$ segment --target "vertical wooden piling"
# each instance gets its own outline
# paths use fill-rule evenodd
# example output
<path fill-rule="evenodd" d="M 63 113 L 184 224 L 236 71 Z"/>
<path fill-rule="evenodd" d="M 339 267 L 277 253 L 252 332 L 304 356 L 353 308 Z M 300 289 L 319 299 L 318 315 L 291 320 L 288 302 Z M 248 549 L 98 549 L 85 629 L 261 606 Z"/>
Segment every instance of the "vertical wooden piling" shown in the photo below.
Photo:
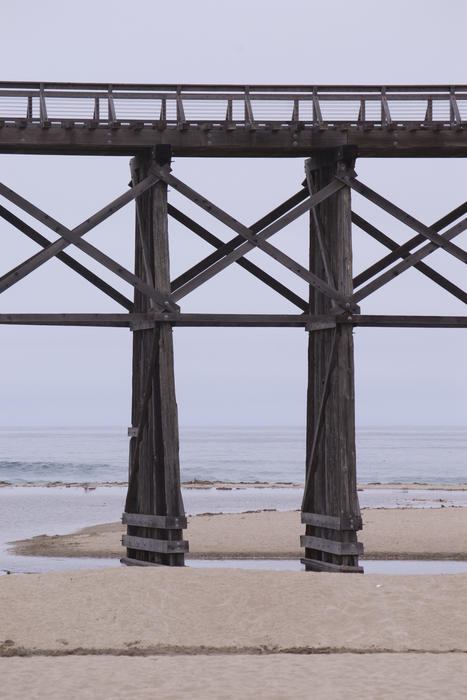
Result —
<path fill-rule="evenodd" d="M 362 572 L 362 568 L 358 566 L 358 554 L 363 551 L 362 545 L 357 542 L 356 531 L 362 528 L 356 482 L 355 423 L 354 412 L 354 368 L 352 326 L 337 324 L 336 328 L 309 332 L 308 368 L 309 374 L 307 402 L 307 462 L 306 483 L 302 507 L 302 521 L 306 526 L 306 535 L 301 537 L 301 543 L 305 548 L 305 557 L 302 561 L 307 570 Z M 343 188 L 313 210 L 310 215 L 310 270 L 348 297 L 352 292 L 351 208 L 349 188 Z M 354 169 L 354 150 L 346 147 L 322 153 L 306 162 L 308 185 L 315 191 L 325 186 L 336 176 Z M 345 311 L 335 306 L 334 302 L 312 287 L 310 293 L 310 312 L 316 314 L 326 314 Z"/>
<path fill-rule="evenodd" d="M 166 322 L 156 322 L 153 329 L 134 330 L 133 344 L 132 425 L 130 429 L 130 461 L 128 493 L 123 520 L 128 526 L 128 534 L 123 537 L 123 544 L 127 546 L 127 556 L 123 561 L 128 564 L 162 564 L 174 566 L 183 566 L 188 543 L 182 540 L 182 530 L 186 525 L 180 484 L 178 418 L 175 390 L 172 327 Z M 162 293 L 170 293 L 167 202 L 167 185 L 161 180 L 136 200 L 135 272 Z M 134 157 L 131 166 L 133 185 L 145 178 L 154 157 L 159 165 L 170 167 L 170 148 L 157 146 L 154 153 Z M 135 312 L 148 312 L 151 303 L 148 297 L 135 290 Z"/>

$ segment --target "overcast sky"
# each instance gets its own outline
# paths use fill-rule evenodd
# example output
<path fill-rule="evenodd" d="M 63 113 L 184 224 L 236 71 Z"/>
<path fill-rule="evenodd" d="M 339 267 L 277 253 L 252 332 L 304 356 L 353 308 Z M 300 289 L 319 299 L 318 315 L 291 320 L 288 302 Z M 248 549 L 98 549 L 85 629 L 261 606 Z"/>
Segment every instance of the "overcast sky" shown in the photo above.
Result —
<path fill-rule="evenodd" d="M 54 0 L 2 5 L 0 60 L 2 80 L 168 83 L 395 84 L 465 84 L 467 5 L 461 0 L 378 3 L 365 1 L 264 0 L 150 2 L 81 1 L 78 6 Z M 131 334 L 127 330 L 15 327 L 1 326 L 0 331 L 0 425 L 127 425 L 130 413 Z M 175 329 L 177 395 L 181 424 L 303 424 L 305 416 L 306 368 L 306 333 L 300 329 Z M 357 397 L 357 422 L 361 425 L 464 424 L 467 416 L 466 330 L 356 329 L 355 334 Z M 0 155 L 0 180 L 69 226 L 76 225 L 127 188 L 129 158 L 52 157 Z M 277 160 L 175 159 L 172 172 L 248 225 L 295 192 L 303 179 L 303 159 Z M 465 159 L 415 160 L 359 160 L 356 169 L 362 180 L 428 224 L 466 200 L 467 166 Z M 54 259 L 0 297 L 0 312 L 121 311 L 118 306 Z M 296 313 L 295 308 L 234 264 L 182 303 L 182 311 Z M 464 305 L 412 269 L 361 304 L 363 313 L 465 314 Z M 131 204 L 85 237 L 128 266 L 132 267 L 133 211 Z M 173 277 L 212 250 L 173 221 L 170 226 Z M 37 251 L 38 247 L 6 223 L 0 221 L 0 275 Z M 308 221 L 306 215 L 276 236 L 273 243 L 305 262 L 307 258 Z M 353 208 L 402 243 L 412 233 L 355 195 Z M 386 253 L 384 249 L 356 229 L 354 237 L 355 273 Z M 444 252 L 437 252 L 426 261 L 465 288 L 465 266 Z M 227 230 L 171 192 L 171 200 L 225 240 L 231 237 Z M 306 288 L 268 260 L 265 267 L 305 296 Z M 101 275 L 129 294 L 131 290 L 91 263 Z M 248 257 L 263 264 L 264 254 L 255 251 Z M 88 260 L 70 247 L 69 251 L 79 260 Z M 466 246 L 465 234 L 456 243 Z"/>

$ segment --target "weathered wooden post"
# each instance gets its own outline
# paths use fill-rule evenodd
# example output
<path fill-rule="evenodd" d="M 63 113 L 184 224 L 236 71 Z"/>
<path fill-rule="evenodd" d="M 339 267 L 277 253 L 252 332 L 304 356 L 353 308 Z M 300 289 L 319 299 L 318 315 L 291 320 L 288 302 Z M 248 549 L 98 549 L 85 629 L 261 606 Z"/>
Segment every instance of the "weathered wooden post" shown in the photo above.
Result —
<path fill-rule="evenodd" d="M 323 330 L 310 329 L 309 337 L 308 368 L 306 482 L 302 507 L 302 521 L 306 526 L 306 534 L 301 537 L 301 545 L 305 547 L 305 557 L 302 561 L 308 571 L 363 572 L 358 565 L 358 556 L 364 549 L 357 541 L 356 531 L 362 528 L 356 482 L 355 421 L 354 412 L 354 368 L 352 326 L 340 323 Z M 350 188 L 344 187 L 310 211 L 310 270 L 347 297 L 352 295 L 352 260 Z M 355 152 L 350 146 L 323 152 L 306 162 L 308 186 L 313 191 L 319 190 L 335 178 L 353 171 Z M 332 300 L 311 286 L 310 291 L 310 314 L 346 313 Z"/>
<path fill-rule="evenodd" d="M 123 563 L 140 565 L 161 564 L 176 566 L 184 566 L 184 554 L 188 549 L 188 543 L 182 540 L 182 530 L 186 525 L 180 484 L 178 418 L 175 394 L 172 327 L 169 322 L 158 321 L 149 328 L 147 324 L 133 326 L 133 349 L 132 426 L 129 430 L 130 438 L 130 462 L 128 495 L 122 521 L 128 525 L 128 534 L 123 537 L 123 544 L 127 546 L 127 557 L 123 559 Z M 155 185 L 136 200 L 135 273 L 165 295 L 170 292 L 167 202 L 167 185 L 159 179 Z M 170 147 L 158 146 L 151 152 L 135 157 L 131 164 L 132 184 L 136 184 L 146 177 L 154 159 L 158 165 L 170 169 Z M 148 297 L 135 290 L 135 312 L 149 312 L 151 303 Z"/>

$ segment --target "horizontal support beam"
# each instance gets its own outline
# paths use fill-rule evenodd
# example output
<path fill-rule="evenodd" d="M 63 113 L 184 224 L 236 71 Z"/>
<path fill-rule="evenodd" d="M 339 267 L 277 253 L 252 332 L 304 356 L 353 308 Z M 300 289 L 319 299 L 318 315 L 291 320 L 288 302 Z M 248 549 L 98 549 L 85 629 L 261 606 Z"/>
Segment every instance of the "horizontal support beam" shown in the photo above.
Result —
<path fill-rule="evenodd" d="M 304 327 L 315 319 L 319 322 L 335 323 L 332 316 L 315 317 L 304 314 L 269 314 L 179 314 L 169 313 L 123 314 L 49 313 L 35 313 L 31 314 L 17 313 L 10 314 L 0 314 L 0 325 L 32 325 L 110 327 L 125 327 L 135 331 L 154 328 L 155 322 L 167 322 L 175 326 L 190 327 Z"/>
<path fill-rule="evenodd" d="M 122 557 L 119 562 L 127 566 L 160 567 L 166 565 L 162 564 L 141 560 L 134 559 L 129 557 Z"/>
<path fill-rule="evenodd" d="M 293 123 L 256 124 L 256 132 L 242 127 L 231 130 L 226 126 L 199 123 L 181 131 L 176 128 L 176 124 L 161 123 L 156 120 L 145 121 L 143 127 L 137 129 L 129 124 L 110 129 L 107 125 L 96 125 L 92 120 L 75 124 L 68 122 L 70 129 L 54 123 L 46 130 L 39 124 L 3 120 L 0 113 L 0 153 L 46 154 L 61 155 L 133 156 L 161 144 L 170 144 L 174 157 L 296 157 L 308 158 L 325 150 L 353 144 L 358 149 L 359 157 L 370 158 L 383 157 L 388 158 L 467 157 L 467 129 L 440 122 L 427 127 L 418 121 L 407 122 L 397 127 L 397 140 L 393 129 L 370 123 L 363 125 L 346 122 L 338 124 L 316 126 L 309 124 L 297 129 Z"/>
<path fill-rule="evenodd" d="M 340 565 L 308 558 L 301 558 L 300 560 L 302 564 L 306 566 L 307 569 L 315 571 L 319 571 L 341 573 L 363 573 L 363 567 L 359 566 Z"/>
<path fill-rule="evenodd" d="M 323 527 L 328 529 L 337 530 L 341 530 L 341 521 L 340 517 L 321 514 L 302 512 L 301 515 L 301 524 L 307 524 L 312 525 L 316 527 Z"/>
<path fill-rule="evenodd" d="M 35 325 L 93 327 L 124 327 L 133 330 L 141 330 L 153 328 L 155 323 L 166 322 L 178 327 L 302 327 L 310 331 L 326 330 L 342 324 L 366 327 L 449 328 L 467 328 L 467 316 L 410 316 L 388 315 L 359 315 L 345 314 L 341 315 L 281 314 L 221 314 L 211 313 L 187 314 L 162 313 L 131 314 L 81 313 L 38 313 L 28 314 L 22 313 L 0 314 L 0 325 Z"/>
<path fill-rule="evenodd" d="M 187 528 L 187 518 L 184 516 L 166 516 L 158 515 L 136 514 L 132 514 L 124 512 L 122 515 L 122 523 L 127 525 L 151 528 L 171 530 L 183 529 Z"/>
<path fill-rule="evenodd" d="M 175 326 L 190 327 L 301 327 L 305 327 L 307 322 L 311 317 L 305 314 L 211 314 L 207 313 L 195 314 L 188 313 L 184 314 L 153 314 L 151 318 L 153 318 L 152 325 L 147 321 L 137 322 L 132 325 L 132 330 L 144 330 L 154 325 L 154 321 L 167 321 L 171 323 Z"/>
<path fill-rule="evenodd" d="M 337 555 L 357 555 L 363 553 L 363 544 L 358 542 L 341 542 L 323 538 L 306 535 L 300 535 L 300 546 L 306 548 Z"/>
<path fill-rule="evenodd" d="M 379 327 L 434 328 L 467 328 L 467 316 L 409 316 L 387 315 L 355 315 L 348 318 L 348 322 L 354 323 L 356 326 L 367 327 Z"/>
<path fill-rule="evenodd" d="M 188 552 L 189 548 L 188 541 L 182 540 L 164 540 L 149 538 L 124 535 L 122 537 L 122 544 L 129 549 L 154 552 L 166 554 L 179 554 Z"/>
<path fill-rule="evenodd" d="M 354 522 L 353 519 L 347 519 L 336 516 L 332 516 L 321 514 L 305 512 L 301 512 L 301 523 L 317 527 L 321 527 L 333 530 L 343 531 L 342 530 L 352 531 L 361 530 L 362 528 L 362 522 L 360 518 Z"/>
<path fill-rule="evenodd" d="M 316 331 L 329 330 L 335 328 L 337 324 L 335 320 L 329 321 L 318 321 L 314 320 L 306 324 L 305 331 L 312 332 Z"/>
<path fill-rule="evenodd" d="M 31 314 L 21 313 L 15 313 L 11 314 L 0 314 L 0 324 L 5 325 L 32 325 L 92 327 L 124 327 L 129 328 L 133 314 L 123 313 L 108 314 L 104 313 L 42 313 L 35 313 Z"/>

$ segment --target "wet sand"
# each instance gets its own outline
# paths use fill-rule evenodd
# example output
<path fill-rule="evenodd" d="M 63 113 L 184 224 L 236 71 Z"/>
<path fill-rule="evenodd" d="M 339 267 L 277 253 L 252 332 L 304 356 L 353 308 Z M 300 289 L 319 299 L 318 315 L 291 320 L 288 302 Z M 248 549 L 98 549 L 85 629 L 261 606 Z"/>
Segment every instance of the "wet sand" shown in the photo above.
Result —
<path fill-rule="evenodd" d="M 364 543 L 366 559 L 450 559 L 467 560 L 467 508 L 453 507 L 442 508 L 362 509 L 364 527 L 358 538 Z M 301 525 L 299 511 L 260 511 L 262 512 L 199 515 L 191 517 L 186 534 L 190 544 L 190 556 L 194 558 L 299 558 L 303 553 L 299 546 L 299 539 L 305 528 Z M 125 554 L 121 544 L 121 535 L 126 531 L 120 522 L 89 527 L 71 535 L 55 536 L 42 535 L 14 543 L 13 552 L 24 555 L 59 557 L 120 557 Z"/>

